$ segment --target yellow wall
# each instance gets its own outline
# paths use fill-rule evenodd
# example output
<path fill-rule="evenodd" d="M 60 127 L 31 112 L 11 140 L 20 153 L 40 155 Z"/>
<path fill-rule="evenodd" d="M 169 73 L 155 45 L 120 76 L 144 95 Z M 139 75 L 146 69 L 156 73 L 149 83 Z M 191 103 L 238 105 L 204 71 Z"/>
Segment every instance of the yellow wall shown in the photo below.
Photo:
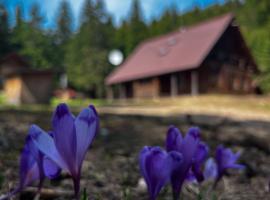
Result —
<path fill-rule="evenodd" d="M 22 82 L 20 77 L 16 76 L 10 78 L 8 78 L 5 80 L 4 87 L 4 91 L 8 101 L 8 103 L 14 104 L 16 105 L 21 103 L 21 96 Z"/>

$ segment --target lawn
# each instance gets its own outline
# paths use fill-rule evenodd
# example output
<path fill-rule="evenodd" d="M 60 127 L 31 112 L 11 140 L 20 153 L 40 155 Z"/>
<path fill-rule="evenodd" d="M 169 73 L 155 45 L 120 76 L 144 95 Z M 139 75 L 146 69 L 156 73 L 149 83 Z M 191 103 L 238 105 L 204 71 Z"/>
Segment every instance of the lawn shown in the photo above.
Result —
<path fill-rule="evenodd" d="M 162 116 L 169 116 L 183 114 L 198 114 L 215 115 L 244 120 L 246 119 L 263 120 L 270 120 L 270 97 L 266 96 L 243 96 L 239 95 L 235 96 L 229 95 L 201 95 L 194 97 L 188 96 L 184 96 L 173 98 L 146 99 L 142 100 L 117 100 L 113 101 L 105 106 L 99 106 L 101 112 L 106 113 L 129 114 L 145 115 Z"/>
<path fill-rule="evenodd" d="M 105 114 L 137 115 L 148 116 L 163 116 L 167 117 L 171 116 L 196 114 L 194 115 L 211 115 L 225 117 L 238 120 L 257 120 L 270 121 L 270 96 L 233 95 L 201 95 L 196 97 L 188 96 L 181 96 L 173 98 L 142 99 L 128 99 L 122 100 L 116 99 L 112 101 L 109 101 L 105 99 L 92 99 L 88 98 L 84 99 L 72 99 L 65 101 L 75 112 L 79 112 L 80 109 L 91 104 L 95 105 L 100 113 Z M 5 111 L 9 111 L 42 112 L 48 112 L 53 110 L 55 106 L 62 102 L 60 99 L 52 98 L 52 99 L 49 105 L 29 105 L 13 106 L 4 104 L 0 105 L 0 110 Z"/>

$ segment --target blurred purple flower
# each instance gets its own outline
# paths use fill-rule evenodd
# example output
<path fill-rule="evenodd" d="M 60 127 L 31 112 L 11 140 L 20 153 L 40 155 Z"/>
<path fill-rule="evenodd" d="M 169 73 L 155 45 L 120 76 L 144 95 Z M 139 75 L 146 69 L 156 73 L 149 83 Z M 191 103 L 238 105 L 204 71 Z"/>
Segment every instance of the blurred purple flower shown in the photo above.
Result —
<path fill-rule="evenodd" d="M 240 156 L 240 152 L 234 153 L 233 153 L 231 149 L 227 148 L 225 148 L 221 145 L 219 145 L 216 150 L 215 161 L 211 158 L 207 160 L 205 167 L 204 174 L 206 179 L 215 179 L 215 183 L 214 186 L 215 188 L 217 184 L 224 175 L 227 174 L 227 169 L 244 169 L 245 167 L 244 165 L 238 164 L 236 163 Z"/>
<path fill-rule="evenodd" d="M 166 144 L 166 148 L 168 152 L 175 151 L 177 151 L 181 153 L 183 157 L 183 162 L 179 167 L 174 169 L 172 173 L 171 180 L 171 181 L 173 192 L 174 199 L 179 199 L 180 194 L 182 186 L 185 180 L 188 178 L 192 165 L 194 165 L 194 171 L 195 169 L 198 176 L 199 174 L 199 165 L 201 161 L 204 157 L 204 148 L 201 148 L 200 141 L 200 131 L 199 129 L 194 127 L 189 129 L 189 130 L 185 137 L 183 138 L 181 133 L 180 132 L 176 127 L 172 126 L 171 126 L 168 131 L 167 135 Z M 197 156 L 195 155 L 198 154 Z"/>
<path fill-rule="evenodd" d="M 194 156 L 192 165 L 191 170 L 194 176 L 199 183 L 202 183 L 200 182 L 204 181 L 204 177 L 202 167 L 204 163 L 208 157 L 209 152 L 209 148 L 205 143 L 201 142 L 200 142 L 197 148 L 196 152 Z"/>
<path fill-rule="evenodd" d="M 140 163 L 140 167 L 141 173 L 145 180 L 148 188 L 149 195 L 151 200 L 155 200 L 156 198 L 163 186 L 169 182 L 171 175 L 172 171 L 176 168 L 178 168 L 181 164 L 183 159 L 181 154 L 175 151 L 172 151 L 168 153 L 160 148 L 161 147 L 145 147 L 141 150 L 139 159 Z"/>
<path fill-rule="evenodd" d="M 216 180 L 219 181 L 222 177 L 224 175 L 227 173 L 227 169 L 231 168 L 236 169 L 244 169 L 245 167 L 244 165 L 238 164 L 236 163 L 240 156 L 240 152 L 238 152 L 234 154 L 231 149 L 227 148 L 225 148 L 221 145 L 219 145 L 216 150 L 216 154 L 215 158 L 217 163 L 217 167 L 218 175 Z"/>
<path fill-rule="evenodd" d="M 53 129 L 52 133 L 53 137 L 43 131 L 43 130 L 36 126 L 36 131 L 32 134 L 32 138 L 35 144 L 39 149 L 42 152 L 49 158 L 64 170 L 68 171 L 72 177 L 74 185 L 75 195 L 77 199 L 79 198 L 81 170 L 82 164 L 88 149 L 97 133 L 99 126 L 99 118 L 95 109 L 92 105 L 82 110 L 80 114 L 76 118 L 71 114 L 67 105 L 65 104 L 59 104 L 56 109 L 53 115 L 52 123 Z"/>
<path fill-rule="evenodd" d="M 42 185 L 46 175 L 50 178 L 54 178 L 57 177 L 60 173 L 60 168 L 53 162 L 49 159 L 45 157 L 44 156 L 37 148 L 34 144 L 30 136 L 35 130 L 33 126 L 29 129 L 29 133 L 26 139 L 25 145 L 22 151 L 20 159 L 20 171 L 19 169 L 20 179 L 19 184 L 16 189 L 15 189 L 5 196 L 0 198 L 2 200 L 8 199 L 12 196 L 21 191 L 26 187 L 30 185 L 34 182 L 39 180 L 38 192 L 39 192 L 42 186 Z"/>
<path fill-rule="evenodd" d="M 204 172 L 203 172 L 205 180 L 209 180 L 213 179 L 214 180 L 216 179 L 218 174 L 217 169 L 217 165 L 214 159 L 215 158 L 210 158 L 206 161 L 205 165 Z"/>

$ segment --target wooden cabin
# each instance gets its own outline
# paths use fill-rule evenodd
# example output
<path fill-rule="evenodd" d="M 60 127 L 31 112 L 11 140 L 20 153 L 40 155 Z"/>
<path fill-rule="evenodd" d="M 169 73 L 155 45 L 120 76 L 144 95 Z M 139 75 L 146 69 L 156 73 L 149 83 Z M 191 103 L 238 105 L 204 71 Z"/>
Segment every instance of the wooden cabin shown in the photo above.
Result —
<path fill-rule="evenodd" d="M 52 94 L 52 83 L 53 73 L 49 70 L 36 70 L 32 69 L 26 60 L 22 57 L 15 53 L 13 53 L 8 55 L 0 61 L 0 67 L 1 87 L 7 99 L 8 103 L 17 105 L 22 104 L 33 104 L 48 103 L 50 98 Z"/>
<path fill-rule="evenodd" d="M 108 87 L 108 98 L 147 98 L 173 96 L 185 94 L 196 95 L 200 94 L 213 93 L 247 94 L 254 93 L 255 89 L 253 78 L 258 72 L 257 66 L 247 46 L 233 15 L 227 14 L 190 27 L 182 28 L 174 32 L 145 41 L 139 45 L 123 64 L 114 70 L 106 79 L 106 84 Z"/>

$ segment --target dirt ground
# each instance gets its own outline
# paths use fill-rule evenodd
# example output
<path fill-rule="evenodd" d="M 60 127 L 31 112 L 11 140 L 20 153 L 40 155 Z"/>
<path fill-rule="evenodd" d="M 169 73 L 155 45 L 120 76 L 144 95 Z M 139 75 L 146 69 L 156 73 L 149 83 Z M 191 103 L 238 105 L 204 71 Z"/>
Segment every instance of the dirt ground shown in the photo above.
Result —
<path fill-rule="evenodd" d="M 192 125 L 199 126 L 202 130 L 202 137 L 211 147 L 212 155 L 216 146 L 221 143 L 236 150 L 241 150 L 242 154 L 240 162 L 246 165 L 246 169 L 241 172 L 231 171 L 232 176 L 227 176 L 220 185 L 216 194 L 219 199 L 270 199 L 268 188 L 268 183 L 270 179 L 270 122 L 265 121 L 239 120 L 234 120 L 224 117 L 220 117 L 213 115 L 200 115 L 196 114 L 188 115 L 177 115 L 169 117 L 158 116 L 154 117 L 152 116 L 101 114 L 101 127 L 100 132 L 93 144 L 87 155 L 83 168 L 81 184 L 86 190 L 90 200 L 98 199 L 107 200 L 148 200 L 146 190 L 139 184 L 140 176 L 138 166 L 138 154 L 141 148 L 146 145 L 156 145 L 163 146 L 167 129 L 169 125 L 174 124 L 184 132 Z M 34 123 L 46 130 L 50 130 L 50 123 L 51 113 L 47 112 L 35 112 L 1 111 L 0 117 L 0 194 L 6 193 L 10 189 L 16 186 L 18 179 L 18 164 L 19 154 L 23 146 L 25 136 L 30 125 Z M 56 180 L 51 181 L 47 180 L 45 184 L 44 189 L 39 199 L 72 199 L 72 183 L 67 174 L 64 173 Z M 183 190 L 183 199 L 197 199 L 197 185 L 192 186 L 188 185 Z M 34 198 L 34 188 L 27 188 L 19 198 L 18 194 L 14 199 L 25 199 L 29 200 Z M 163 190 L 160 199 L 167 200 L 171 199 L 169 186 L 168 189 Z"/>

